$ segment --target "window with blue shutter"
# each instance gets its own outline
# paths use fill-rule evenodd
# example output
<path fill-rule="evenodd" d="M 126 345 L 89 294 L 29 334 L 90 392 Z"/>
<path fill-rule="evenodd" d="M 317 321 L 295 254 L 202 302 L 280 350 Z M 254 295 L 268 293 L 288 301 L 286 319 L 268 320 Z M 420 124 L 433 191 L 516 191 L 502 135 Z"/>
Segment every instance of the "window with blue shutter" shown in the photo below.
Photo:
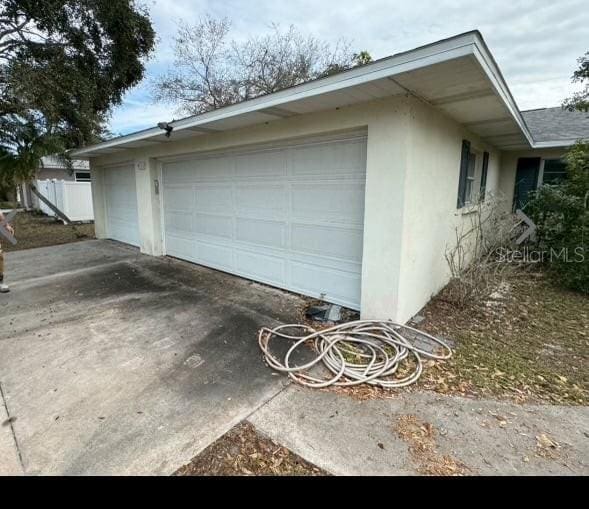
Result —
<path fill-rule="evenodd" d="M 480 191 L 480 200 L 484 202 L 486 190 L 487 177 L 489 160 L 489 153 L 484 151 L 483 155 L 482 170 L 481 176 Z"/>
<path fill-rule="evenodd" d="M 459 184 L 457 206 L 458 209 L 462 208 L 467 202 L 467 197 L 469 198 L 468 190 L 469 174 L 469 166 L 471 166 L 470 151 L 471 143 L 467 140 L 462 140 L 462 147 L 460 169 Z"/>

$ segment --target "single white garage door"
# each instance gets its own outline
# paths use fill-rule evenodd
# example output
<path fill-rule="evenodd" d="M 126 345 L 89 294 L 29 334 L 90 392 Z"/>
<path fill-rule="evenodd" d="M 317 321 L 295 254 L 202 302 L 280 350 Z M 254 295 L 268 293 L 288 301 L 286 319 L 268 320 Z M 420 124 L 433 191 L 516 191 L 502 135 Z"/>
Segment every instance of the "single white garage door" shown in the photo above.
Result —
<path fill-rule="evenodd" d="M 163 164 L 165 244 L 167 254 L 307 295 L 359 309 L 360 299 L 366 159 L 366 134 L 341 139 L 286 145 L 276 148 L 187 159 Z"/>
<path fill-rule="evenodd" d="M 113 239 L 136 246 L 140 245 L 138 221 L 135 171 L 132 165 L 104 169 L 104 186 L 107 223 L 107 237 Z"/>

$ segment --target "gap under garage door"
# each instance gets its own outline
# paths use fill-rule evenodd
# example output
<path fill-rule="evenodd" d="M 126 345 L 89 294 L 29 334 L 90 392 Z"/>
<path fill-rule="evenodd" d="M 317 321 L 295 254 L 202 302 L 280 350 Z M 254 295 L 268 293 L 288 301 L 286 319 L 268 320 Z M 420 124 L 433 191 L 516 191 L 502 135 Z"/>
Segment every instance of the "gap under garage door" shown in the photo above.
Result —
<path fill-rule="evenodd" d="M 254 150 L 226 152 L 162 163 L 165 251 L 169 255 L 279 287 L 353 308 L 360 309 L 360 299 L 366 162 L 366 136 L 364 132 L 336 139 L 310 141 Z"/>

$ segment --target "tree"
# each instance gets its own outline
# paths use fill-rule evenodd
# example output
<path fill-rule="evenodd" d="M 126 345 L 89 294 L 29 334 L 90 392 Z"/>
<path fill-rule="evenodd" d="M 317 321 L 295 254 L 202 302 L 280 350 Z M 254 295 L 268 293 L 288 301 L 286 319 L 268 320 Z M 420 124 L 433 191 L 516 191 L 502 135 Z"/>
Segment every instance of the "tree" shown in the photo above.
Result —
<path fill-rule="evenodd" d="M 589 144 L 579 141 L 568 150 L 565 157 L 567 164 L 567 178 L 555 184 L 546 184 L 536 191 L 526 207 L 526 212 L 537 226 L 539 244 L 551 254 L 548 265 L 550 271 L 559 283 L 566 287 L 589 294 Z"/>
<path fill-rule="evenodd" d="M 589 109 L 589 51 L 586 54 L 578 59 L 579 67 L 574 73 L 572 77 L 572 81 L 584 84 L 584 89 L 574 94 L 572 97 L 565 100 L 562 106 L 570 111 L 578 110 L 587 112 Z"/>
<path fill-rule="evenodd" d="M 144 60 L 154 47 L 155 35 L 146 11 L 132 0 L 3 0 L 0 6 L 0 172 L 16 174 L 19 179 L 26 179 L 35 171 L 41 156 L 95 142 L 103 134 L 105 120 L 112 106 L 121 103 L 124 92 L 141 80 L 144 74 Z"/>
<path fill-rule="evenodd" d="M 228 18 L 217 19 L 207 16 L 195 25 L 180 24 L 174 43 L 174 68 L 153 83 L 153 96 L 156 101 L 176 104 L 183 113 L 198 114 L 249 99 L 268 94 L 317 78 L 343 71 L 357 65 L 362 65 L 372 60 L 368 52 L 364 51 L 355 55 L 350 52 L 348 43 L 340 39 L 334 46 L 310 36 L 304 36 L 293 25 L 283 32 L 278 24 L 271 25 L 269 33 L 261 36 L 252 36 L 243 42 L 229 41 L 231 23 Z"/>

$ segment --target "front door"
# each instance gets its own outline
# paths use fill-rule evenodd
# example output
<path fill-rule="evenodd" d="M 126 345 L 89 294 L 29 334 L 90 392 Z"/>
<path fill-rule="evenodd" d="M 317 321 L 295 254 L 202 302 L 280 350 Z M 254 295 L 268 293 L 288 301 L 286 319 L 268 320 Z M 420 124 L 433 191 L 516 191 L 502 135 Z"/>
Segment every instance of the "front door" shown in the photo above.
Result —
<path fill-rule="evenodd" d="M 514 194 L 514 209 L 524 209 L 525 206 L 529 198 L 529 193 L 537 189 L 540 164 L 541 158 L 520 158 L 517 165 L 516 178 Z"/>

